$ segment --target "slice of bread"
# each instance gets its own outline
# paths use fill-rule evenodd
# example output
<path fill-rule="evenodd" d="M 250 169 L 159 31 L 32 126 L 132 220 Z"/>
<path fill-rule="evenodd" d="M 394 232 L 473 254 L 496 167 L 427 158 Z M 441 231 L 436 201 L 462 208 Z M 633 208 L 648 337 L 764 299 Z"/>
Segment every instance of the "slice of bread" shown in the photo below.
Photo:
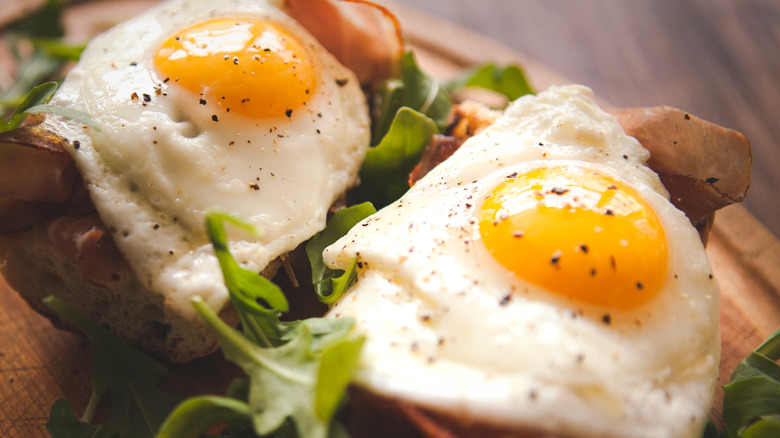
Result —
<path fill-rule="evenodd" d="M 169 362 L 184 362 L 209 354 L 218 348 L 217 340 L 206 325 L 198 319 L 187 319 L 166 304 L 163 295 L 143 287 L 127 264 L 121 261 L 115 273 L 110 289 L 92 284 L 85 279 L 79 267 L 56 246 L 48 236 L 49 221 L 42 221 L 26 230 L 8 234 L 0 234 L 0 271 L 8 284 L 14 289 L 37 311 L 49 317 L 57 327 L 70 328 L 53 313 L 41 300 L 52 294 L 72 306 L 114 334 L 156 357 Z M 231 326 L 238 326 L 238 318 L 232 306 L 227 305 L 219 314 Z M 273 276 L 281 264 L 277 258 L 261 274 L 269 278 Z"/>

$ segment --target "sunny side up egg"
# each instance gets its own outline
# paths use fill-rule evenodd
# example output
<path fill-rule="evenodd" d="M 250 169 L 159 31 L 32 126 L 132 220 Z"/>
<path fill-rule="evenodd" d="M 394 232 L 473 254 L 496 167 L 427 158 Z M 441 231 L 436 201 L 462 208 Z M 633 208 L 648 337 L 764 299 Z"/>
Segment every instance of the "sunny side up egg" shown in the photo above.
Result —
<path fill-rule="evenodd" d="M 673 207 L 657 176 L 644 163 L 650 154 L 632 137 L 627 136 L 614 118 L 595 105 L 591 90 L 581 86 L 563 86 L 517 100 L 491 127 L 466 141 L 456 153 L 415 184 L 401 199 L 359 224 L 323 253 L 327 264 L 343 269 L 354 256 L 358 258 L 358 281 L 329 313 L 330 317 L 352 316 L 367 339 L 356 379 L 359 385 L 384 397 L 404 400 L 463 421 L 494 425 L 505 428 L 580 437 L 699 437 L 707 421 L 719 362 L 719 289 L 698 234 L 683 213 Z"/>
<path fill-rule="evenodd" d="M 197 294 L 218 311 L 227 300 L 227 291 L 204 228 L 205 212 L 220 208 L 250 221 L 260 232 L 260 236 L 232 236 L 231 250 L 242 265 L 257 272 L 323 228 L 329 206 L 354 182 L 369 142 L 369 120 L 366 102 L 357 79 L 296 22 L 281 11 L 278 2 L 251 0 L 172 0 L 119 25 L 90 41 L 77 66 L 71 71 L 51 103 L 85 112 L 101 129 L 88 128 L 75 120 L 53 119 L 46 126 L 69 140 L 67 147 L 85 181 L 97 211 L 140 281 L 149 289 L 165 293 L 167 302 L 186 316 L 194 313 L 189 299 Z"/>

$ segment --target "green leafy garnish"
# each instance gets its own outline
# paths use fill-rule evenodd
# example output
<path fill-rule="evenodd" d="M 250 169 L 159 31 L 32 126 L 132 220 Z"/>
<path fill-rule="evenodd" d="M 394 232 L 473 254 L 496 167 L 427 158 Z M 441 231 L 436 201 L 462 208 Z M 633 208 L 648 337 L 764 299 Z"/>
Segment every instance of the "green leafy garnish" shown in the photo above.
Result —
<path fill-rule="evenodd" d="M 20 105 L 30 90 L 43 82 L 59 79 L 63 68 L 67 62 L 78 60 L 85 45 L 84 43 L 72 44 L 63 40 L 64 30 L 62 23 L 63 6 L 61 0 L 48 0 L 43 7 L 11 25 L 7 40 L 10 46 L 17 69 L 17 82 L 10 88 L 0 92 L 0 114 L 6 114 L 10 109 Z M 19 50 L 25 44 L 30 46 L 32 50 Z"/>
<path fill-rule="evenodd" d="M 72 44 L 64 41 L 61 20 L 63 8 L 62 2 L 58 0 L 49 0 L 42 8 L 9 26 L 11 31 L 7 38 L 18 70 L 18 80 L 8 89 L 0 92 L 0 117 L 6 116 L 15 107 L 7 122 L 0 119 L 0 133 L 19 127 L 29 113 L 51 113 L 77 120 L 95 129 L 99 129 L 95 122 L 83 113 L 70 109 L 46 104 L 58 87 L 58 83 L 53 79 L 59 80 L 65 62 L 78 60 L 86 44 Z M 25 44 L 31 46 L 31 50 L 25 51 L 19 48 Z"/>
<path fill-rule="evenodd" d="M 56 105 L 46 104 L 39 104 L 25 110 L 28 113 L 45 113 L 57 115 L 80 122 L 80 123 L 100 132 L 101 129 L 100 125 L 87 114 L 74 109 Z"/>
<path fill-rule="evenodd" d="M 251 415 L 251 411 L 247 403 L 234 398 L 217 396 L 199 396 L 189 398 L 176 407 L 169 418 L 164 424 L 156 438 L 163 438 L 193 436 L 199 436 L 215 424 L 221 423 L 238 424 L 240 428 L 248 426 Z"/>
<path fill-rule="evenodd" d="M 503 67 L 499 67 L 493 64 L 487 64 L 466 72 L 458 78 L 447 83 L 446 90 L 456 90 L 468 87 L 477 87 L 486 89 L 497 92 L 501 94 L 511 101 L 527 94 L 533 94 L 533 91 L 525 76 L 520 66 L 516 65 L 510 65 Z"/>
<path fill-rule="evenodd" d="M 401 62 L 401 73 L 399 78 L 387 81 L 376 98 L 374 114 L 378 115 L 372 120 L 372 145 L 378 145 L 388 132 L 399 109 L 407 107 L 412 109 L 431 118 L 440 129 L 446 125 L 446 119 L 452 103 L 438 80 L 424 73 L 418 66 L 412 52 L 406 52 L 403 56 Z"/>
<path fill-rule="evenodd" d="M 312 280 L 316 294 L 321 301 L 327 304 L 331 304 L 336 302 L 356 276 L 355 269 L 356 259 L 352 261 L 350 268 L 345 271 L 330 269 L 323 263 L 322 256 L 324 249 L 344 235 L 361 220 L 375 213 L 376 210 L 371 203 L 367 202 L 339 210 L 328 220 L 326 228 L 311 238 L 306 245 L 306 253 L 311 266 Z"/>
<path fill-rule="evenodd" d="M 255 343 L 268 347 L 280 344 L 287 329 L 280 322 L 278 317 L 280 313 L 288 311 L 288 303 L 283 291 L 269 280 L 252 271 L 240 267 L 233 257 L 228 248 L 226 234 L 223 222 L 228 222 L 251 233 L 257 233 L 251 225 L 225 212 L 212 211 L 207 215 L 206 228 L 213 244 L 214 250 L 222 269 L 226 285 L 230 293 L 230 300 L 238 312 L 245 335 Z"/>
<path fill-rule="evenodd" d="M 9 122 L 0 121 L 0 132 L 4 132 L 20 126 L 29 112 L 35 112 L 34 109 L 49 101 L 58 87 L 57 82 L 47 82 L 33 88 L 17 107 L 11 116 Z"/>
<path fill-rule="evenodd" d="M 408 190 L 409 186 L 408 182 L 409 174 L 418 162 L 426 145 L 430 142 L 431 138 L 438 130 L 436 123 L 430 118 L 406 106 L 398 110 L 394 118 L 390 129 L 377 146 L 368 150 L 364 162 L 360 171 L 361 185 L 353 191 L 353 197 L 360 201 L 369 201 L 378 207 L 382 207 L 396 200 Z"/>
<path fill-rule="evenodd" d="M 207 230 L 220 262 L 229 292 L 244 327 L 243 334 L 228 326 L 199 298 L 192 303 L 202 318 L 214 331 L 226 358 L 240 366 L 248 376 L 243 397 L 200 397 L 186 401 L 170 415 L 160 432 L 160 437 L 186 437 L 198 435 L 216 422 L 249 423 L 254 433 L 263 436 L 284 430 L 302 437 L 325 437 L 334 430 L 333 417 L 344 396 L 346 388 L 357 365 L 364 338 L 353 333 L 354 322 L 350 319 L 312 318 L 300 321 L 284 322 L 279 319 L 280 312 L 287 309 L 287 301 L 275 285 L 257 274 L 240 267 L 229 252 L 224 223 L 228 222 L 251 232 L 252 226 L 223 212 L 210 212 L 207 216 Z"/>
<path fill-rule="evenodd" d="M 162 423 L 166 416 L 182 397 L 163 391 L 157 387 L 157 382 L 168 373 L 164 366 L 108 332 L 62 301 L 54 297 L 48 297 L 44 301 L 49 307 L 84 333 L 89 339 L 93 355 L 93 368 L 92 385 L 95 398 L 109 394 L 111 407 L 106 425 L 91 425 L 91 415 L 87 415 L 80 421 L 74 420 L 72 407 L 68 401 L 60 400 L 53 405 L 47 427 L 53 438 L 66 437 L 128 437 L 135 438 L 152 437 Z"/>
<path fill-rule="evenodd" d="M 313 327 L 305 320 L 295 326 L 294 334 L 288 342 L 278 347 L 262 348 L 228 326 L 202 301 L 197 300 L 194 304 L 198 312 L 215 332 L 226 358 L 240 366 L 249 377 L 248 410 L 254 432 L 262 436 L 269 434 L 281 427 L 289 417 L 293 422 L 300 437 L 327 437 L 333 413 L 340 402 L 362 347 L 363 338 L 349 335 L 352 321 L 337 319 L 328 320 L 331 329 L 341 336 L 315 337 L 315 331 L 320 331 L 322 327 Z M 176 416 L 187 414 L 187 410 L 176 410 L 161 431 L 161 436 L 192 436 L 191 433 L 175 435 L 169 433 L 169 424 L 181 423 Z M 232 418 L 247 409 L 235 403 L 222 412 L 231 418 L 219 418 L 220 422 Z M 227 403 L 221 400 L 222 407 Z"/>
<path fill-rule="evenodd" d="M 731 377 L 730 383 L 724 386 L 724 407 L 723 412 L 726 429 L 726 436 L 734 438 L 738 437 L 751 438 L 780 436 L 780 366 L 777 362 L 780 357 L 780 328 L 761 345 L 738 365 Z"/>
<path fill-rule="evenodd" d="M 473 69 L 457 79 L 444 84 L 420 70 L 412 53 L 407 51 L 401 59 L 401 72 L 399 77 L 386 82 L 374 100 L 372 111 L 372 147 L 368 152 L 360 172 L 361 184 L 353 193 L 353 198 L 359 202 L 369 201 L 380 208 L 396 200 L 408 190 L 408 175 L 419 161 L 423 151 L 434 135 L 446 127 L 448 114 L 452 106 L 452 95 L 459 89 L 465 87 L 478 87 L 496 91 L 511 100 L 533 92 L 521 68 L 515 65 L 500 67 L 491 64 Z"/>
<path fill-rule="evenodd" d="M 50 416 L 46 424 L 46 427 L 52 438 L 65 438 L 96 437 L 101 431 L 101 426 L 80 421 L 75 418 L 72 405 L 69 401 L 62 399 L 58 399 L 52 406 L 50 410 Z"/>

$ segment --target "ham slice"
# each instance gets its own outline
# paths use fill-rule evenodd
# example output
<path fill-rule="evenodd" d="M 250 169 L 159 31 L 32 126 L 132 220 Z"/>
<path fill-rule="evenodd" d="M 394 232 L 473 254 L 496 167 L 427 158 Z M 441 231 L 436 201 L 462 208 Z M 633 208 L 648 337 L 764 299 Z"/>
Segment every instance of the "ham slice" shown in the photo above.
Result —
<path fill-rule="evenodd" d="M 124 259 L 114 244 L 110 235 L 96 213 L 76 216 L 63 216 L 53 221 L 48 227 L 48 237 L 60 251 L 64 255 L 79 268 L 85 280 L 91 284 L 113 290 L 112 285 L 120 280 L 120 270 L 124 263 Z"/>
<path fill-rule="evenodd" d="M 375 88 L 386 79 L 395 76 L 404 48 L 400 25 L 396 17 L 382 6 L 364 0 L 285 0 L 284 7 L 287 13 L 303 26 L 331 53 L 345 66 L 354 72 L 363 86 Z"/>

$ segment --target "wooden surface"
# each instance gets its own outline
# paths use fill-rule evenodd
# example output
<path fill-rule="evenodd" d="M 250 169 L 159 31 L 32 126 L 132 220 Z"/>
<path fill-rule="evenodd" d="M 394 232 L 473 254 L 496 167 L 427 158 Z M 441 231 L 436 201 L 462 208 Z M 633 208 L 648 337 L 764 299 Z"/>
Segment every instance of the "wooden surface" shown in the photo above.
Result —
<path fill-rule="evenodd" d="M 77 415 L 82 412 L 89 397 L 91 369 L 88 344 L 78 336 L 56 330 L 43 318 L 32 312 L 22 300 L 0 281 L 0 436 L 21 437 L 45 436 L 44 423 L 51 405 L 57 398 L 67 398 L 73 402 Z M 719 213 L 710 240 L 708 252 L 721 287 L 723 355 L 721 365 L 721 382 L 725 381 L 736 363 L 757 345 L 780 324 L 780 243 L 742 206 L 732 206 Z M 560 66 L 540 61 L 488 38 L 471 33 L 449 23 L 418 14 L 413 10 L 400 6 L 395 9 L 402 20 L 409 42 L 417 50 L 423 67 L 440 76 L 451 75 L 470 65 L 491 61 L 503 63 L 520 62 L 525 66 L 533 83 L 539 88 L 566 81 L 565 76 L 556 72 Z M 613 95 L 619 87 L 607 93 L 598 81 L 577 80 L 592 85 L 604 100 L 620 105 L 637 105 L 670 103 L 726 125 L 741 118 L 720 120 L 694 108 L 671 101 L 653 100 L 649 102 L 642 100 L 640 77 L 657 87 L 659 78 L 648 72 L 630 79 L 636 88 L 625 96 Z M 535 5 L 536 11 L 554 23 L 555 6 L 567 5 L 582 14 L 583 22 L 566 31 L 570 38 L 582 46 L 591 38 L 601 41 L 600 37 L 589 37 L 590 28 L 586 23 L 588 17 L 595 13 L 578 6 L 579 2 L 547 0 L 549 3 L 516 1 L 518 4 Z M 218 379 L 221 363 L 217 356 L 173 368 L 174 381 Z M 626 81 L 625 73 L 603 64 L 597 56 L 595 63 L 603 73 L 600 83 L 609 82 L 609 78 Z M 447 2 L 462 14 L 478 17 L 480 8 L 488 8 L 492 2 L 476 3 L 473 8 L 459 1 Z M 713 96 L 723 92 L 729 100 L 733 92 L 720 85 L 709 89 Z M 515 2 L 495 2 L 499 11 L 510 8 Z M 754 141 L 758 161 L 775 159 L 761 156 L 761 146 Z M 593 58 L 569 49 L 572 57 Z M 722 395 L 719 391 L 716 395 L 716 417 Z M 143 3 L 135 3 L 126 12 L 141 7 Z M 517 27 L 502 32 L 525 32 Z M 525 17 L 538 25 L 542 19 Z M 556 23 L 548 32 L 566 25 Z M 630 2 L 638 12 L 643 8 L 636 3 Z M 623 2 L 610 2 L 619 10 Z M 632 62 L 630 56 L 626 61 L 628 71 Z M 619 21 L 614 10 L 609 16 Z M 695 92 L 684 88 L 679 93 Z M 713 2 L 722 7 L 725 2 Z M 774 144 L 768 142 L 771 153 Z M 630 46 L 630 42 L 618 42 Z"/>

